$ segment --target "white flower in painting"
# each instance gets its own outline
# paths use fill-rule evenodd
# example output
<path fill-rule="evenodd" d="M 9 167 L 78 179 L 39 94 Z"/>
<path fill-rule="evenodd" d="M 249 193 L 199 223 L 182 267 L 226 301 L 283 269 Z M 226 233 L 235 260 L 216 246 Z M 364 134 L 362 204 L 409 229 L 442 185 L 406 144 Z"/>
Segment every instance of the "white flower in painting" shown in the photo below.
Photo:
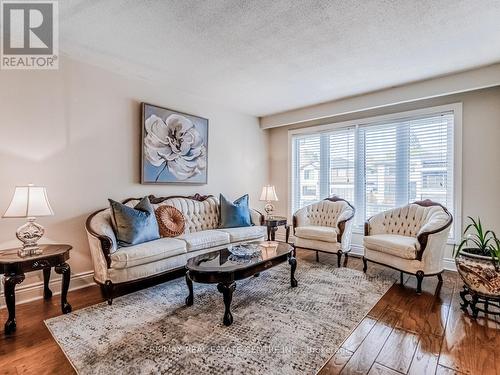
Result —
<path fill-rule="evenodd" d="M 166 167 L 178 180 L 185 180 L 198 174 L 206 168 L 206 148 L 203 143 L 203 139 L 198 131 L 190 120 L 182 115 L 172 114 L 164 121 L 159 117 L 155 115 L 151 115 L 145 122 L 144 152 L 147 160 L 153 165 L 157 167 L 164 165 L 164 167 L 157 176 L 156 181 L 160 176 Z"/>

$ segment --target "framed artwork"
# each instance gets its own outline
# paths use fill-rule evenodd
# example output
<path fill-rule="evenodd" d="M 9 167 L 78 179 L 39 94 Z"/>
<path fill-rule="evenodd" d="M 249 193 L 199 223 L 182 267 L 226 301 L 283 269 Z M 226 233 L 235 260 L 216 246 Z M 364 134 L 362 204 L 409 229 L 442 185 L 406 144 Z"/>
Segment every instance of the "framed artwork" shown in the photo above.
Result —
<path fill-rule="evenodd" d="M 142 103 L 142 135 L 141 184 L 207 184 L 208 150 L 208 119 L 145 103 Z"/>

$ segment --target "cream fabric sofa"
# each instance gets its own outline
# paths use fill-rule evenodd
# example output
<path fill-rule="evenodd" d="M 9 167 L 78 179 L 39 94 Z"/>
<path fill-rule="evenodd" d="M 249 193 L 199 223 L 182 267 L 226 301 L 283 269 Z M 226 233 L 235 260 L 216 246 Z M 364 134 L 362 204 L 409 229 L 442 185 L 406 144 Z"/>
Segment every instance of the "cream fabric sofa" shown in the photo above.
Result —
<path fill-rule="evenodd" d="M 367 261 L 385 265 L 400 271 L 401 283 L 403 282 L 403 272 L 417 276 L 417 293 L 421 294 L 421 288 L 423 277 L 437 275 L 440 282 L 442 282 L 443 262 L 443 255 L 453 218 L 444 206 L 429 200 L 413 202 L 408 205 L 380 213 L 372 217 L 365 223 L 364 252 L 364 271 L 367 271 Z"/>
<path fill-rule="evenodd" d="M 342 255 L 345 254 L 344 267 L 347 263 L 348 255 L 351 249 L 352 226 L 355 210 L 351 204 L 345 200 L 335 196 L 326 199 L 304 207 L 298 210 L 293 217 L 293 226 L 295 240 L 294 245 L 298 248 L 302 248 L 316 251 L 316 260 L 319 261 L 319 252 L 334 253 L 338 255 L 338 265 L 340 268 Z"/>
<path fill-rule="evenodd" d="M 161 205 L 170 205 L 175 207 L 183 213 L 186 222 L 184 234 L 174 238 L 164 238 L 128 247 L 118 248 L 111 220 L 111 213 L 109 208 L 100 210 L 90 215 L 87 220 L 86 227 L 94 269 L 94 280 L 100 285 L 105 296 L 111 305 L 114 287 L 146 280 L 179 271 L 183 271 L 188 259 L 197 255 L 226 247 L 230 244 L 256 240 L 263 240 L 266 233 L 266 228 L 263 224 L 263 215 L 255 210 L 250 210 L 251 219 L 253 226 L 247 227 L 219 229 L 219 202 L 215 197 L 197 195 L 190 197 L 149 197 L 155 209 Z M 135 206 L 140 200 L 131 198 L 123 202 L 130 206 Z"/>

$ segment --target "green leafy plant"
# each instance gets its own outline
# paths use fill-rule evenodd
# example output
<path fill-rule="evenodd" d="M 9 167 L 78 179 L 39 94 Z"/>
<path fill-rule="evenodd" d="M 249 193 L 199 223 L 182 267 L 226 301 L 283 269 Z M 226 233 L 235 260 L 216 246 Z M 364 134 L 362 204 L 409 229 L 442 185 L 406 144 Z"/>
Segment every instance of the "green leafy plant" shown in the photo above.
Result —
<path fill-rule="evenodd" d="M 471 222 L 469 223 L 464 231 L 464 236 L 458 247 L 455 247 L 455 256 L 457 256 L 464 247 L 467 246 L 467 252 L 472 254 L 486 256 L 494 256 L 492 252 L 492 247 L 490 244 L 491 240 L 497 242 L 496 235 L 490 230 L 484 230 L 480 218 L 475 219 L 469 216 L 468 218 Z"/>
<path fill-rule="evenodd" d="M 493 233 L 493 236 L 494 244 L 489 244 L 490 254 L 495 265 L 497 272 L 500 268 L 500 241 L 497 237 L 495 233 Z"/>

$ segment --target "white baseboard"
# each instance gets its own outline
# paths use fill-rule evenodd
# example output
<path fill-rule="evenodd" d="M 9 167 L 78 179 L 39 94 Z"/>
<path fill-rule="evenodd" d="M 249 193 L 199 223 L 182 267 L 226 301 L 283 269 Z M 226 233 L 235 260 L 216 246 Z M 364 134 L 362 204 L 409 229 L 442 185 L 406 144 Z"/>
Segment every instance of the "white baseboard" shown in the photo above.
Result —
<path fill-rule="evenodd" d="M 41 281 L 25 285 L 21 284 L 16 286 L 15 292 L 16 300 L 16 305 L 38 300 L 43 298 L 43 281 Z M 81 273 L 71 275 L 70 286 L 69 291 L 81 289 L 95 284 L 93 277 L 93 270 Z M 60 278 L 55 278 L 50 281 L 49 286 L 53 293 L 53 295 L 60 295 L 62 283 L 62 279 Z M 0 309 L 5 308 L 6 307 L 5 302 L 3 288 L 0 294 Z"/>
<path fill-rule="evenodd" d="M 364 251 L 363 246 L 354 244 L 352 244 L 351 247 L 351 254 L 356 255 L 363 256 Z"/>
<path fill-rule="evenodd" d="M 443 258 L 443 263 L 445 271 L 446 270 L 453 271 L 457 271 L 455 260 L 456 259 L 450 258 Z"/>

